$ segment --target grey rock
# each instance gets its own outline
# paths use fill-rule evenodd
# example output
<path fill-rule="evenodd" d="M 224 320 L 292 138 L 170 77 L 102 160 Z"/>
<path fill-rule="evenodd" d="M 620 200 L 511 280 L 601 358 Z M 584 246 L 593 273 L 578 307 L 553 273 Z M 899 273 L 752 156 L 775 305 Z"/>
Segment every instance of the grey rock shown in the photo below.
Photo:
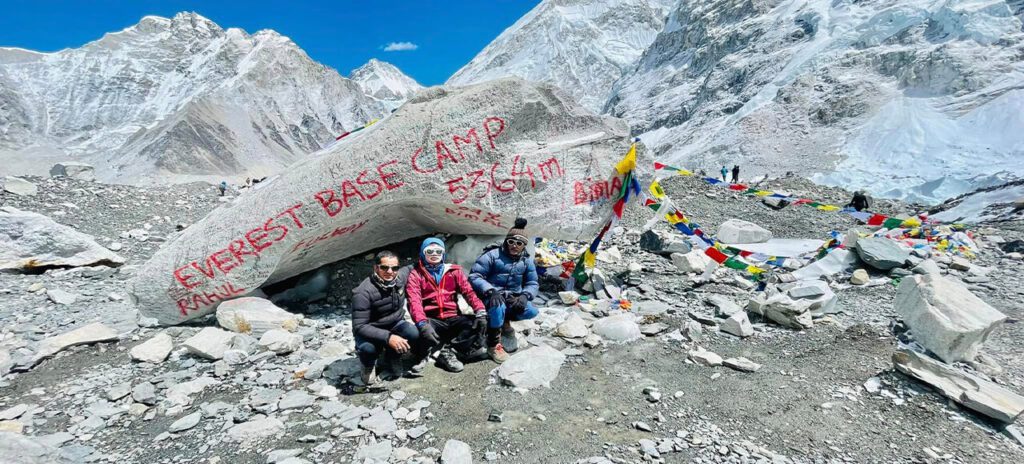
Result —
<path fill-rule="evenodd" d="M 294 409 L 300 409 L 312 406 L 317 398 L 301 390 L 289 390 L 280 401 L 278 405 L 279 409 L 283 410 Z"/>
<path fill-rule="evenodd" d="M 550 383 L 556 378 L 566 358 L 565 354 L 547 345 L 542 345 L 516 352 L 494 372 L 503 384 L 519 388 L 534 388 L 539 386 L 550 387 Z"/>
<path fill-rule="evenodd" d="M 571 312 L 565 321 L 564 321 L 557 326 L 555 330 L 555 335 L 566 338 L 585 338 L 590 332 L 582 318 L 576 312 Z"/>
<path fill-rule="evenodd" d="M 635 318 L 632 314 L 624 313 L 600 319 L 592 325 L 591 330 L 597 335 L 608 341 L 612 342 L 623 343 L 639 339 L 643 336 L 638 325 L 635 320 Z"/>
<path fill-rule="evenodd" d="M 291 332 L 296 331 L 301 321 L 300 316 L 288 312 L 265 299 L 254 297 L 241 297 L 218 304 L 216 311 L 216 317 L 219 325 L 225 329 L 233 332 L 250 334 L 254 337 L 260 337 L 269 330 L 279 329 Z"/>
<path fill-rule="evenodd" d="M 302 346 L 303 339 L 301 335 L 278 329 L 266 331 L 259 340 L 259 344 L 266 349 L 277 354 L 287 354 L 299 350 Z"/>
<path fill-rule="evenodd" d="M 35 353 L 27 359 L 20 362 L 16 369 L 26 370 L 34 366 L 39 362 L 73 346 L 92 344 L 102 342 L 116 341 L 118 337 L 117 331 L 99 322 L 89 324 L 53 337 L 46 338 L 37 344 Z"/>
<path fill-rule="evenodd" d="M 246 422 L 234 425 L 228 430 L 225 438 L 229 441 L 238 443 L 249 444 L 282 434 L 285 429 L 284 424 L 279 420 L 273 417 L 259 416 Z"/>
<path fill-rule="evenodd" d="M 722 357 L 715 353 L 702 349 L 704 348 L 697 347 L 697 349 L 689 351 L 688 356 L 690 360 L 698 364 L 709 367 L 719 366 L 722 365 L 723 361 Z"/>
<path fill-rule="evenodd" d="M 183 344 L 190 353 L 207 359 L 218 360 L 222 358 L 225 351 L 229 349 L 232 341 L 233 333 L 214 327 L 206 327 L 193 336 L 186 340 Z"/>
<path fill-rule="evenodd" d="M 172 433 L 177 433 L 188 430 L 196 426 L 202 418 L 202 412 L 195 412 L 179 419 L 172 423 L 169 428 L 168 431 Z"/>
<path fill-rule="evenodd" d="M 129 352 L 132 359 L 136 361 L 158 364 L 165 360 L 173 349 L 173 340 L 168 334 L 161 332 L 146 341 L 132 348 Z"/>
<path fill-rule="evenodd" d="M 744 357 L 739 357 L 735 358 L 728 358 L 723 361 L 723 365 L 732 369 L 743 372 L 755 372 L 761 368 L 762 366 Z"/>
<path fill-rule="evenodd" d="M 73 267 L 99 265 L 107 265 L 118 266 L 124 263 L 125 259 L 98 244 L 93 237 L 57 223 L 48 217 L 35 213 L 18 210 L 12 207 L 1 207 L 0 212 L 0 236 L 5 237 L 0 242 L 0 271 L 9 269 L 24 270 L 44 269 L 50 267 Z"/>
<path fill-rule="evenodd" d="M 947 397 L 967 408 L 991 418 L 1007 424 L 1013 423 L 1024 411 L 1024 397 L 1002 387 L 992 382 L 951 367 L 910 350 L 900 350 L 893 354 L 893 362 L 897 370 L 929 385 Z"/>
<path fill-rule="evenodd" d="M 91 165 L 84 163 L 72 161 L 67 161 L 54 164 L 49 171 L 50 177 L 67 177 L 80 180 L 89 181 L 95 180 L 95 168 Z"/>
<path fill-rule="evenodd" d="M 359 427 L 369 431 L 380 437 L 382 437 L 394 434 L 398 429 L 397 424 L 391 414 L 382 409 L 378 409 L 368 417 L 359 422 Z"/>
<path fill-rule="evenodd" d="M 2 183 L 2 188 L 7 192 L 21 196 L 35 196 L 38 192 L 38 187 L 34 184 L 24 179 L 17 177 L 9 176 L 5 176 Z"/>
<path fill-rule="evenodd" d="M 729 317 L 737 313 L 743 312 L 742 308 L 731 299 L 728 296 L 713 294 L 707 296 L 705 299 L 707 303 L 716 308 L 715 314 L 719 317 Z"/>
<path fill-rule="evenodd" d="M 383 440 L 383 441 L 362 446 L 357 450 L 353 459 L 356 462 L 388 462 L 393 450 L 393 443 L 389 440 Z"/>
<path fill-rule="evenodd" d="M 924 274 L 905 279 L 901 282 L 893 302 L 894 308 L 911 330 L 915 340 L 944 361 L 949 363 L 974 360 L 986 340 L 995 328 L 1007 317 L 976 296 L 958 282 L 935 274 Z"/>
<path fill-rule="evenodd" d="M 731 244 L 743 244 L 762 243 L 772 239 L 773 236 L 771 232 L 757 225 L 750 222 L 737 219 L 730 219 L 719 226 L 716 236 L 716 238 L 724 243 Z"/>
<path fill-rule="evenodd" d="M 156 389 L 154 385 L 148 382 L 142 382 L 142 383 L 135 385 L 132 390 L 132 399 L 136 402 L 152 406 L 157 403 Z"/>
<path fill-rule="evenodd" d="M 862 238 L 857 240 L 856 249 L 858 256 L 868 265 L 878 270 L 887 271 L 904 265 L 910 255 L 910 251 L 900 246 L 894 241 L 886 238 L 872 237 Z"/>
<path fill-rule="evenodd" d="M 746 313 L 741 311 L 736 313 L 729 317 L 719 322 L 719 329 L 724 332 L 740 337 L 748 337 L 754 335 L 754 330 Z"/>
<path fill-rule="evenodd" d="M 48 299 L 53 302 L 60 305 L 72 305 L 77 301 L 78 295 L 59 289 L 48 289 L 46 292 Z"/>

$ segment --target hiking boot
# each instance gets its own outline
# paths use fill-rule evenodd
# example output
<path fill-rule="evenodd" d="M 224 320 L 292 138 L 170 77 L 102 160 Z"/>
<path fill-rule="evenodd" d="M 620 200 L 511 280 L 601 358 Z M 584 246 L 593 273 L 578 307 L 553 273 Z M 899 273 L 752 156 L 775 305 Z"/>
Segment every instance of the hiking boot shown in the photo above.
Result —
<path fill-rule="evenodd" d="M 500 364 L 508 360 L 509 356 L 501 344 L 500 343 L 488 349 L 488 354 L 493 361 Z"/>
<path fill-rule="evenodd" d="M 501 344 L 506 352 L 513 353 L 518 350 L 518 343 L 516 330 L 508 323 L 501 328 Z"/>
<path fill-rule="evenodd" d="M 364 366 L 361 373 L 361 379 L 363 386 L 369 387 L 376 384 L 380 380 L 376 374 L 375 366 L 366 367 Z"/>
<path fill-rule="evenodd" d="M 455 373 L 463 371 L 464 367 L 463 363 L 459 361 L 455 353 L 449 348 L 441 351 L 438 356 L 437 361 L 437 366 L 447 371 Z"/>
<path fill-rule="evenodd" d="M 422 357 L 416 364 L 412 365 L 406 374 L 407 377 L 411 377 L 415 378 L 422 377 L 425 369 L 428 363 L 428 357 Z"/>

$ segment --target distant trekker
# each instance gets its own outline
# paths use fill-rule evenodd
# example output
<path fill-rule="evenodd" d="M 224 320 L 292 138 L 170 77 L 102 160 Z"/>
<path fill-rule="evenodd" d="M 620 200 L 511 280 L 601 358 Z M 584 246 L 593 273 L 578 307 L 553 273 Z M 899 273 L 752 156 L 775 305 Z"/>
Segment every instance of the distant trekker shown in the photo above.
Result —
<path fill-rule="evenodd" d="M 222 181 L 219 185 L 218 188 L 220 192 L 220 196 L 225 196 L 225 193 L 227 189 L 228 185 L 226 181 Z"/>
<path fill-rule="evenodd" d="M 856 191 L 853 196 L 852 201 L 846 206 L 854 208 L 857 212 L 862 211 L 870 207 L 870 203 L 867 197 L 863 191 Z"/>
<path fill-rule="evenodd" d="M 739 182 L 739 178 L 740 168 L 738 165 L 734 165 L 732 169 L 732 183 L 737 183 Z"/>
<path fill-rule="evenodd" d="M 720 171 L 722 178 L 723 182 L 727 181 L 728 170 L 726 166 L 724 165 L 723 165 Z"/>

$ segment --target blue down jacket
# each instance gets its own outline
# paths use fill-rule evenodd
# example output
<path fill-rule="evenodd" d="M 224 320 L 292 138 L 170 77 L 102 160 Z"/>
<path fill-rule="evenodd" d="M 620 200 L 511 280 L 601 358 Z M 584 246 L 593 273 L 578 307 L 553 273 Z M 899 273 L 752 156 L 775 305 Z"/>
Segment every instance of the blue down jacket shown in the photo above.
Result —
<path fill-rule="evenodd" d="M 539 288 L 537 271 L 532 257 L 525 252 L 517 259 L 510 256 L 502 246 L 486 252 L 478 258 L 472 268 L 469 278 L 473 288 L 479 295 L 483 295 L 492 288 L 510 293 L 525 293 L 530 301 L 537 295 Z"/>

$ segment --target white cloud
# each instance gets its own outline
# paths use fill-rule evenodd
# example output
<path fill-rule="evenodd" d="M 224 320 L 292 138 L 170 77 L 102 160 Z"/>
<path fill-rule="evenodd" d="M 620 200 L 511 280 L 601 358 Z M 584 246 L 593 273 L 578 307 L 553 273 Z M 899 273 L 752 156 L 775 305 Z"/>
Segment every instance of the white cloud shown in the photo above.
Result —
<path fill-rule="evenodd" d="M 394 51 L 409 51 L 416 50 L 419 46 L 415 44 L 410 42 L 392 42 L 384 46 L 384 50 L 389 52 Z"/>

